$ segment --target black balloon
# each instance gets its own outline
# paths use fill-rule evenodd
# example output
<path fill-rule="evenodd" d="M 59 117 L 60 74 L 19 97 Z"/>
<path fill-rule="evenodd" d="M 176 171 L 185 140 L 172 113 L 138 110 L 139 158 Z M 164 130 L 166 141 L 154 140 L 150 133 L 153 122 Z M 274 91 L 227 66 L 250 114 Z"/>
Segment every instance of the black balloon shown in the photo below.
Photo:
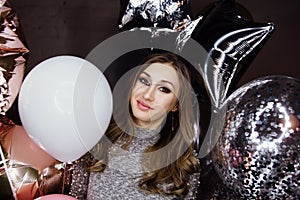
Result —
<path fill-rule="evenodd" d="M 231 189 L 231 199 L 300 199 L 300 98 L 300 80 L 294 78 L 283 76 L 268 76 L 251 81 L 238 89 L 229 97 L 225 103 L 226 110 L 225 121 L 220 138 L 212 152 L 212 156 L 215 168 L 227 189 L 227 193 Z M 224 195 L 220 198 L 225 199 Z"/>
<path fill-rule="evenodd" d="M 236 85 L 257 54 L 271 35 L 274 29 L 274 25 L 271 23 L 258 23 L 251 21 L 251 17 L 247 13 L 243 7 L 238 4 L 233 0 L 223 0 L 221 1 L 217 1 L 202 12 L 199 16 L 203 18 L 198 24 L 193 31 L 191 37 L 204 47 L 207 51 L 209 56 L 201 64 L 203 68 L 203 75 L 213 103 L 216 107 L 220 107 L 222 103 L 230 94 L 235 89 Z M 241 15 L 241 13 L 245 15 L 245 17 Z"/>
<path fill-rule="evenodd" d="M 119 21 L 119 27 L 121 31 L 129 30 L 133 28 L 146 27 L 154 27 L 169 28 L 174 30 L 181 26 L 184 22 L 190 21 L 191 10 L 189 5 L 188 0 L 135 0 L 131 0 L 127 1 L 125 0 L 121 0 L 121 5 Z"/>

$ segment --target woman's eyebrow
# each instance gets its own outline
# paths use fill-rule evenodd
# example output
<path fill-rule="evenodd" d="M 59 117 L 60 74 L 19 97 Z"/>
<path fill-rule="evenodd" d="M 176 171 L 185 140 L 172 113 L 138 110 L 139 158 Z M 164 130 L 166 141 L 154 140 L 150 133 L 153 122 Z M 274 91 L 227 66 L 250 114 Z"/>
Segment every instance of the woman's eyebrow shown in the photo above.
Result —
<path fill-rule="evenodd" d="M 165 80 L 160 81 L 171 85 L 175 91 L 175 87 L 173 83 L 169 81 Z"/>
<path fill-rule="evenodd" d="M 147 75 L 145 76 L 151 77 L 148 73 L 144 71 L 145 72 L 140 73 L 143 74 Z"/>

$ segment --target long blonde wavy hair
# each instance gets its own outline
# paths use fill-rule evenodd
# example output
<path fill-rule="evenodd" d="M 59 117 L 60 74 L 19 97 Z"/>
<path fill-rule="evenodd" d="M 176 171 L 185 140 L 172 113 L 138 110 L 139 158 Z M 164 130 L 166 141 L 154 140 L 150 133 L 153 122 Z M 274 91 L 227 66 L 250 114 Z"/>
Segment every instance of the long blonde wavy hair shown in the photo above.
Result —
<path fill-rule="evenodd" d="M 109 147 L 117 142 L 122 141 L 122 148 L 127 149 L 134 137 L 134 124 L 132 118 L 132 114 L 129 102 L 131 91 L 140 73 L 152 63 L 165 63 L 171 65 L 177 71 L 180 81 L 180 93 L 178 97 L 178 107 L 177 111 L 168 113 L 164 124 L 160 132 L 160 137 L 156 143 L 146 149 L 144 153 L 155 152 L 163 148 L 158 157 L 157 154 L 150 154 L 150 166 L 156 166 L 160 163 L 168 163 L 161 165 L 164 167 L 150 169 L 141 176 L 138 182 L 141 190 L 151 193 L 156 193 L 164 195 L 175 195 L 181 197 L 185 196 L 190 188 L 188 184 L 190 175 L 200 170 L 200 164 L 193 151 L 193 140 L 195 136 L 195 124 L 198 125 L 197 118 L 194 113 L 198 113 L 197 109 L 200 109 L 195 104 L 195 96 L 192 91 L 190 84 L 190 75 L 188 70 L 181 58 L 171 53 L 155 54 L 145 61 L 143 65 L 136 72 L 130 84 L 129 90 L 125 91 L 127 94 L 127 100 L 119 101 L 114 106 L 114 115 L 104 137 L 100 141 L 92 150 L 92 154 L 97 156 L 98 161 L 90 166 L 91 171 L 101 172 L 105 169 L 107 164 Z M 173 185 L 167 191 L 160 187 L 163 184 Z M 167 144 L 170 148 L 165 148 Z M 176 160 L 172 160 L 175 156 Z"/>

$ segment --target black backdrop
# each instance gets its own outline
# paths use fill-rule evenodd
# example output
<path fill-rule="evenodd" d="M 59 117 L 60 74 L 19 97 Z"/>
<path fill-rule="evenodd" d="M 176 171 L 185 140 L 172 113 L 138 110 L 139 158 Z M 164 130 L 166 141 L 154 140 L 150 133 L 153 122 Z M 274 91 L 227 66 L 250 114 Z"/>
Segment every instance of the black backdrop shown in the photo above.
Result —
<path fill-rule="evenodd" d="M 120 0 L 53 0 L 49 1 L 31 0 L 10 0 L 10 2 L 18 14 L 23 29 L 30 52 L 28 61 L 27 72 L 40 62 L 50 57 L 63 54 L 74 55 L 84 57 L 99 43 L 118 32 L 118 21 L 120 6 Z M 250 80 L 267 75 L 286 75 L 300 78 L 300 61 L 299 57 L 300 37 L 300 0 L 277 1 L 269 0 L 237 0 L 237 2 L 243 5 L 251 14 L 256 22 L 274 22 L 275 26 L 275 31 L 263 48 L 256 57 L 242 78 L 240 84 L 246 83 Z M 192 11 L 194 16 L 214 0 L 191 0 Z"/>

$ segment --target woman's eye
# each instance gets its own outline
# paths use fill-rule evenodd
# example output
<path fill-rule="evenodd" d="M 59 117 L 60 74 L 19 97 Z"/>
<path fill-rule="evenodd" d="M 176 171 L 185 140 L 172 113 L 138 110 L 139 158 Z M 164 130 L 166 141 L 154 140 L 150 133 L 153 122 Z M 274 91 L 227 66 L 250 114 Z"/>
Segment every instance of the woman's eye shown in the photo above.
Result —
<path fill-rule="evenodd" d="M 143 84 L 147 86 L 150 86 L 150 82 L 146 79 L 141 77 L 140 79 L 139 77 L 139 81 Z"/>
<path fill-rule="evenodd" d="M 166 93 L 170 93 L 172 91 L 166 87 L 161 87 L 158 89 L 162 92 Z"/>

